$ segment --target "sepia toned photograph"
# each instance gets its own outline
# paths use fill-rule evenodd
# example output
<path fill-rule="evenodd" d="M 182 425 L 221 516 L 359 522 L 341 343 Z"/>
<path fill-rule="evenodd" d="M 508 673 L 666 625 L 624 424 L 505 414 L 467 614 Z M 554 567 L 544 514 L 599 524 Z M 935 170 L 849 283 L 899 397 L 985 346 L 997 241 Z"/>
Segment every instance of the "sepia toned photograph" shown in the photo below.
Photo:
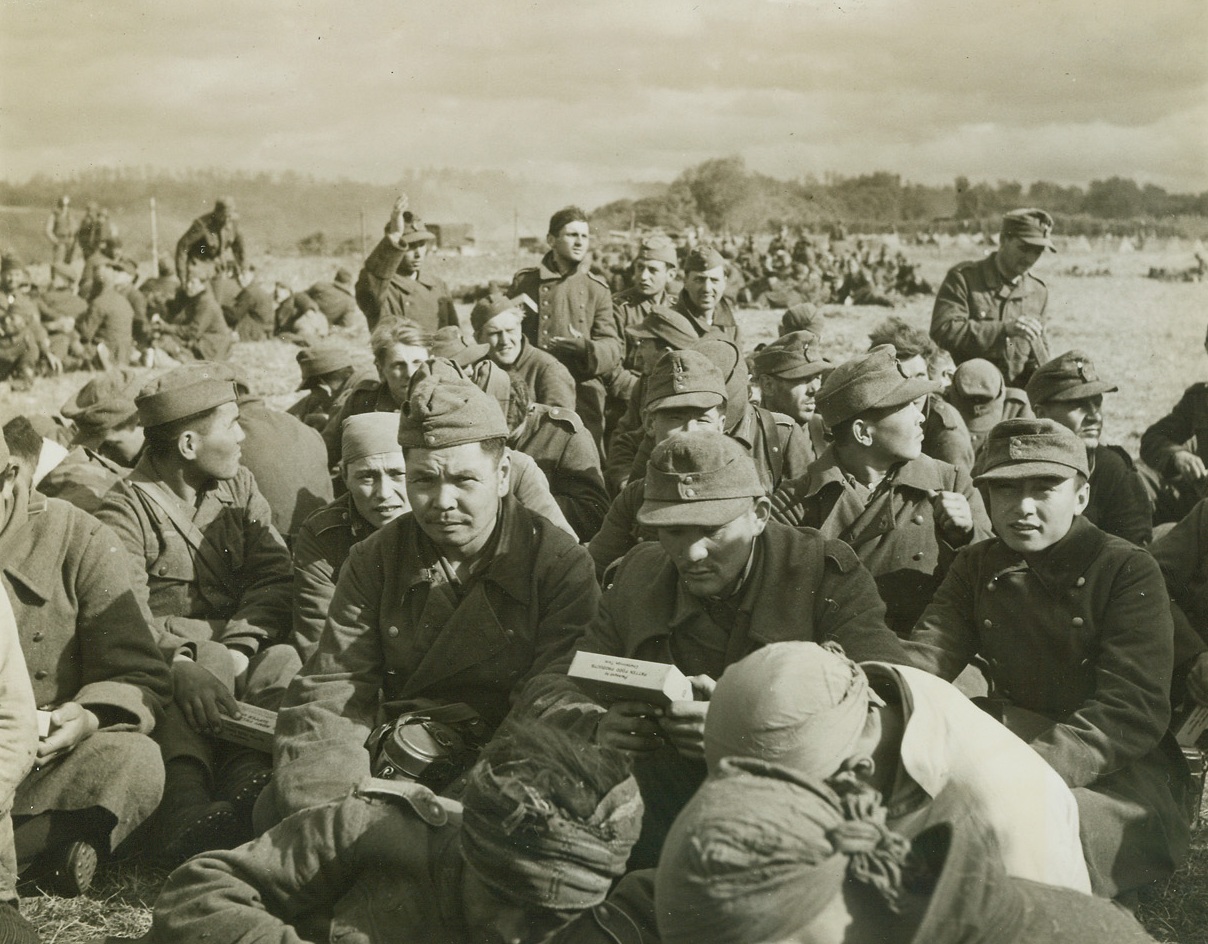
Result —
<path fill-rule="evenodd" d="M 234 944 L 251 941 L 390 944 L 1208 944 L 1208 4 L 1074 0 L 536 0 L 532 2 L 0 0 L 0 944 Z"/>

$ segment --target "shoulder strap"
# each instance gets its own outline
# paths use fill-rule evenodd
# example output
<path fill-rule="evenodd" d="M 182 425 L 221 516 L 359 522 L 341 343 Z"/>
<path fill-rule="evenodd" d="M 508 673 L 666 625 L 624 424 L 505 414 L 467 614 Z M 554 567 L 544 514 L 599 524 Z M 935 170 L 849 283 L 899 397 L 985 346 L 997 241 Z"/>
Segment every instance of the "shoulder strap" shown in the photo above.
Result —
<path fill-rule="evenodd" d="M 215 558 L 216 550 L 205 538 L 194 522 L 183 514 L 177 501 L 157 483 L 146 481 L 135 481 L 127 480 L 129 484 L 161 510 L 179 531 L 194 551 L 196 560 L 206 567 L 219 587 L 226 587 L 225 568 L 220 557 Z"/>
<path fill-rule="evenodd" d="M 375 778 L 368 778 L 358 786 L 356 792 L 358 796 L 373 798 L 385 798 L 406 806 L 416 813 L 426 823 L 433 826 L 443 826 L 448 823 L 451 810 L 428 788 L 412 781 Z M 451 804 L 455 801 L 444 801 Z"/>
<path fill-rule="evenodd" d="M 784 463 L 784 445 L 780 439 L 779 427 L 775 419 L 775 414 L 770 411 L 757 409 L 756 416 L 760 426 L 764 442 L 763 448 L 772 476 L 771 490 L 779 486 L 782 478 Z"/>

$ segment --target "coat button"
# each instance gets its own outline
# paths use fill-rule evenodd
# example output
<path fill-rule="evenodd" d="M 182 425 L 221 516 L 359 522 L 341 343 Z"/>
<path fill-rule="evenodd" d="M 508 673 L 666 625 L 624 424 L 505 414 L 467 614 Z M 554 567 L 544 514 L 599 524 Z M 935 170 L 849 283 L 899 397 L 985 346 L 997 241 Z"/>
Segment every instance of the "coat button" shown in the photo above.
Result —
<path fill-rule="evenodd" d="M 994 580 L 990 580 L 986 585 L 986 591 L 992 591 L 996 590 L 996 583 Z"/>
<path fill-rule="evenodd" d="M 1075 586 L 1079 587 L 1083 587 L 1086 583 L 1086 578 L 1081 576 L 1075 581 Z"/>
<path fill-rule="evenodd" d="M 695 496 L 696 493 L 694 489 L 690 488 L 685 488 L 685 494 L 690 497 Z"/>
<path fill-rule="evenodd" d="M 161 565 L 157 570 L 157 575 L 162 576 L 166 575 L 168 569 L 166 565 Z"/>
<path fill-rule="evenodd" d="M 917 514 L 912 517 L 913 523 L 918 524 L 923 524 L 925 520 L 923 514 Z"/>
<path fill-rule="evenodd" d="M 1072 625 L 1075 627 L 1082 627 L 1084 624 L 1084 619 L 1080 617 L 1074 617 L 1072 620 Z"/>
<path fill-rule="evenodd" d="M 32 641 L 36 643 L 42 641 L 44 638 L 44 633 L 40 632 L 35 632 L 32 637 Z"/>
<path fill-rule="evenodd" d="M 913 560 L 918 561 L 922 560 L 923 556 L 924 556 L 922 552 L 916 552 L 913 556 Z"/>
<path fill-rule="evenodd" d="M 987 629 L 992 628 L 993 624 L 990 619 L 984 619 L 983 622 L 983 626 Z"/>
<path fill-rule="evenodd" d="M 43 680 L 48 676 L 48 672 L 45 670 L 37 670 L 34 674 L 34 678 L 37 680 Z"/>
<path fill-rule="evenodd" d="M 399 628 L 395 625 L 390 625 L 387 630 L 387 635 L 393 638 L 398 637 L 400 632 Z"/>

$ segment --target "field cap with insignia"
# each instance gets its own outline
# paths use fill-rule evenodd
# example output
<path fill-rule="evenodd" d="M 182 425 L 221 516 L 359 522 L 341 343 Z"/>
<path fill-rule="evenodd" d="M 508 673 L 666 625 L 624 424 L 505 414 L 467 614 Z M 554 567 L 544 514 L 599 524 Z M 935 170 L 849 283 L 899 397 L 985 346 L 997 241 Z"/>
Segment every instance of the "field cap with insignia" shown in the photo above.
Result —
<path fill-rule="evenodd" d="M 637 516 L 638 523 L 648 527 L 694 526 L 714 527 L 728 523 L 752 507 L 752 499 L 766 495 L 753 461 L 740 444 L 726 435 L 712 431 L 694 431 L 671 435 L 652 452 L 644 481 L 644 499 Z"/>
<path fill-rule="evenodd" d="M 1046 212 L 1040 209 L 1028 208 L 1009 211 L 1003 216 L 1000 235 L 1002 238 L 1011 237 L 1017 238 L 1026 244 L 1041 246 L 1056 253 L 1056 248 L 1050 237 L 1053 226 L 1053 218 Z"/>
<path fill-rule="evenodd" d="M 637 260 L 661 261 L 671 266 L 678 265 L 678 257 L 675 242 L 664 234 L 651 234 L 643 239 L 640 244 L 637 255 Z"/>
<path fill-rule="evenodd" d="M 725 268 L 725 260 L 717 250 L 711 247 L 705 246 L 693 250 L 687 257 L 684 268 L 686 273 L 710 271 L 715 268 Z"/>
<path fill-rule="evenodd" d="M 1027 384 L 1026 391 L 1032 404 L 1037 405 L 1053 401 L 1067 401 L 1082 400 L 1109 392 L 1118 392 L 1118 387 L 1100 379 L 1089 356 L 1077 350 L 1071 350 L 1045 363 L 1037 369 Z"/>
<path fill-rule="evenodd" d="M 974 484 L 1034 477 L 1071 477 L 1077 472 L 1089 479 L 1089 468 L 1085 443 L 1072 431 L 1053 420 L 1018 418 L 1004 421 L 995 426 L 985 441 L 974 470 Z"/>
<path fill-rule="evenodd" d="M 342 425 L 341 460 L 345 465 L 366 456 L 396 453 L 401 450 L 399 442 L 399 419 L 394 413 L 374 411 L 348 417 Z"/>
<path fill-rule="evenodd" d="M 233 375 L 230 369 L 224 365 L 203 362 L 178 367 L 152 380 L 144 386 L 135 400 L 141 425 L 146 429 L 207 411 L 228 402 L 234 402 L 237 398 Z"/>
<path fill-rule="evenodd" d="M 724 406 L 727 398 L 725 380 L 719 368 L 705 355 L 693 350 L 670 350 L 661 356 L 647 380 L 644 408 L 647 412 L 684 407 L 694 407 L 705 409 Z"/>
<path fill-rule="evenodd" d="M 811 331 L 799 330 L 784 335 L 766 346 L 753 357 L 753 367 L 755 374 L 779 377 L 791 380 L 805 380 L 831 369 L 831 363 L 820 355 L 818 336 Z"/>
<path fill-rule="evenodd" d="M 523 293 L 513 299 L 501 292 L 492 292 L 477 302 L 471 312 L 470 320 L 474 331 L 477 332 L 492 319 L 506 311 L 519 310 L 523 319 L 525 307 L 536 310 L 536 306 L 528 295 Z"/>
<path fill-rule="evenodd" d="M 414 447 L 435 449 L 498 438 L 506 439 L 509 431 L 498 401 L 482 391 L 471 380 L 457 376 L 449 369 L 436 371 L 413 385 L 410 396 L 401 409 L 398 430 L 398 441 L 404 449 Z M 434 366 L 443 363 L 435 360 Z"/>
<path fill-rule="evenodd" d="M 137 415 L 135 397 L 142 384 L 142 379 L 130 368 L 122 368 L 93 378 L 60 408 L 61 415 L 73 421 L 77 429 L 72 444 L 94 447 L 103 441 L 107 432 L 126 423 Z"/>
<path fill-rule="evenodd" d="M 809 302 L 801 302 L 786 309 L 781 321 L 782 334 L 787 334 L 797 331 L 809 331 L 820 337 L 822 317 L 819 307 Z"/>
<path fill-rule="evenodd" d="M 353 366 L 352 355 L 346 347 L 329 345 L 318 345 L 300 350 L 296 356 L 301 372 L 301 383 L 298 389 L 306 389 L 323 376 L 341 369 Z"/>
<path fill-rule="evenodd" d="M 652 309 L 639 324 L 627 329 L 627 333 L 631 338 L 660 340 L 675 348 L 684 348 L 698 340 L 699 336 L 688 318 L 674 309 L 660 306 Z"/>
<path fill-rule="evenodd" d="M 870 410 L 901 406 L 940 389 L 941 384 L 924 377 L 907 377 L 902 371 L 893 345 L 884 344 L 841 364 L 830 373 L 816 397 L 817 409 L 827 425 L 833 427 Z"/>
<path fill-rule="evenodd" d="M 465 340 L 459 328 L 455 326 L 445 326 L 436 332 L 428 346 L 429 355 L 433 358 L 444 358 L 455 362 L 460 366 L 469 366 L 486 357 L 490 350 L 490 346 L 486 344 L 469 345 Z"/>
<path fill-rule="evenodd" d="M 400 242 L 405 245 L 414 245 L 436 240 L 436 236 L 425 228 L 423 223 L 416 217 L 412 216 L 404 222 L 404 227 L 400 236 Z"/>

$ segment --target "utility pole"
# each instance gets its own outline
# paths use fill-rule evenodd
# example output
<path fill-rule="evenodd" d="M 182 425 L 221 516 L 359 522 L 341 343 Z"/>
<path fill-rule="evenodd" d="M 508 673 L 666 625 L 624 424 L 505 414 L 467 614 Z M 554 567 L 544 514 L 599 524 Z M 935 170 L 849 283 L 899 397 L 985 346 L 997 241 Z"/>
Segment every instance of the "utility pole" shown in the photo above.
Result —
<path fill-rule="evenodd" d="M 366 211 L 364 205 L 360 209 L 360 234 L 361 252 L 362 260 L 367 257 L 367 240 L 366 217 Z"/>
<path fill-rule="evenodd" d="M 150 199 L 151 246 L 153 271 L 158 274 L 158 262 L 159 258 L 158 249 L 157 216 L 157 210 L 156 199 L 153 195 Z"/>

